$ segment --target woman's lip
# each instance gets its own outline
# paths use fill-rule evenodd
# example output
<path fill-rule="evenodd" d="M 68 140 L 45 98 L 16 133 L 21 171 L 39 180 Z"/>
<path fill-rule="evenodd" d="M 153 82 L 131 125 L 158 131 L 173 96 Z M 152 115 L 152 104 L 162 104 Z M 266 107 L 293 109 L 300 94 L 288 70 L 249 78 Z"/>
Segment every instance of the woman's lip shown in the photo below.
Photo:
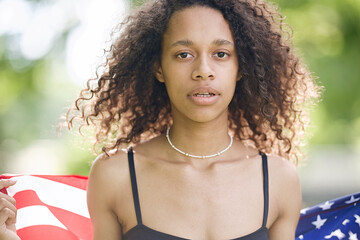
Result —
<path fill-rule="evenodd" d="M 192 95 L 188 96 L 191 101 L 195 104 L 197 105 L 201 105 L 205 106 L 206 105 L 211 105 L 213 104 L 219 99 L 220 95 L 216 94 L 218 95 L 210 95 L 206 96 L 202 95 Z"/>
<path fill-rule="evenodd" d="M 220 93 L 215 89 L 211 87 L 199 87 L 197 88 L 196 88 L 190 92 L 188 96 L 197 96 L 203 94 L 208 94 L 216 96 L 216 95 L 220 95 Z"/>
<path fill-rule="evenodd" d="M 188 95 L 189 98 L 194 104 L 199 105 L 204 105 L 202 106 L 210 105 L 214 104 L 219 98 L 220 97 L 220 93 L 215 89 L 211 87 L 198 87 L 191 91 Z"/>

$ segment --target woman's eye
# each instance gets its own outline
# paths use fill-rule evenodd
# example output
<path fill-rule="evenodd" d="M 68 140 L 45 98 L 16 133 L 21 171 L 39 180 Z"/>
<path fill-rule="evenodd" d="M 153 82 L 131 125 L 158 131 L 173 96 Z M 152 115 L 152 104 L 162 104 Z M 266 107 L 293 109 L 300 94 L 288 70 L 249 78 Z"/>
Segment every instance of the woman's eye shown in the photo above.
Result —
<path fill-rule="evenodd" d="M 183 59 L 185 59 L 190 57 L 192 56 L 188 53 L 185 52 L 177 54 L 177 57 Z"/>
<path fill-rule="evenodd" d="M 215 54 L 217 57 L 223 59 L 221 58 L 225 58 L 230 54 L 228 54 L 225 52 L 219 52 Z"/>

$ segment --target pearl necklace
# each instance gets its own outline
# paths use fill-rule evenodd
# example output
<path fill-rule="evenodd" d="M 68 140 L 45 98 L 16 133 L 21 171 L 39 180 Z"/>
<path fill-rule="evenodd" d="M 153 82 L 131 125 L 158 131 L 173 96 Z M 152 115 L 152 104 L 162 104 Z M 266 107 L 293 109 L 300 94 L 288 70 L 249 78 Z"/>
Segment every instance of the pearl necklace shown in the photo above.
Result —
<path fill-rule="evenodd" d="M 174 145 L 171 141 L 169 136 L 170 128 L 171 127 L 168 127 L 166 133 L 166 137 L 168 142 L 173 149 L 182 154 L 189 157 L 196 158 L 202 158 L 202 159 L 215 157 L 220 155 L 227 151 L 232 145 L 233 143 L 233 137 L 229 134 L 228 134 L 230 138 L 230 143 L 226 148 L 219 152 L 211 155 L 193 155 L 185 152 L 179 149 L 175 146 Z"/>

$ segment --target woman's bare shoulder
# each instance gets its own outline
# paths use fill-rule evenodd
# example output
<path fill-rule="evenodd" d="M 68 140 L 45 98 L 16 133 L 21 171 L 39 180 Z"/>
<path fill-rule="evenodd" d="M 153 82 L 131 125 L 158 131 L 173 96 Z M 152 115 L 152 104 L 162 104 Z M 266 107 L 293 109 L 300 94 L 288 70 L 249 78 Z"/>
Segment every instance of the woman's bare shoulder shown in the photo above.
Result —
<path fill-rule="evenodd" d="M 272 194 L 275 198 L 276 203 L 276 207 L 279 215 L 283 215 L 285 213 L 292 212 L 296 215 L 300 211 L 302 200 L 300 182 L 296 166 L 290 161 L 276 155 L 268 155 L 269 171 L 269 178 L 270 190 Z"/>
<path fill-rule="evenodd" d="M 279 156 L 270 154 L 271 155 L 268 155 L 269 175 L 270 181 L 271 184 L 271 181 L 275 188 L 277 188 L 282 191 L 287 190 L 293 189 L 295 187 L 299 187 L 300 185 L 297 169 L 295 165 L 290 161 L 286 159 Z"/>
<path fill-rule="evenodd" d="M 100 154 L 94 161 L 91 168 L 89 178 L 87 192 L 87 200 L 89 211 L 94 227 L 94 236 L 98 237 L 95 239 L 101 239 L 105 236 L 120 236 L 123 225 L 127 215 L 131 205 L 130 192 L 131 194 L 131 186 L 128 167 L 127 155 L 126 151 L 119 150 L 119 151 L 108 154 Z"/>
<path fill-rule="evenodd" d="M 291 179 L 296 179 L 298 175 L 296 165 L 289 160 L 286 159 L 280 156 L 273 154 L 267 154 L 268 158 L 269 172 L 275 174 L 274 178 L 275 177 L 278 178 L 282 179 L 280 178 L 286 177 L 286 179 L 290 178 Z"/>
<path fill-rule="evenodd" d="M 92 168 L 102 168 L 111 170 L 112 168 L 116 167 L 120 167 L 126 163 L 127 165 L 127 149 L 122 149 L 114 151 L 107 153 L 103 153 L 96 157 L 97 158 L 93 161 Z"/>
<path fill-rule="evenodd" d="M 128 164 L 127 157 L 127 150 L 119 150 L 108 154 L 102 154 L 97 157 L 92 164 L 89 176 L 89 182 L 88 189 L 94 189 L 97 193 L 100 192 L 106 196 L 113 198 L 114 190 L 118 193 L 122 190 L 126 192 L 130 185 L 130 181 Z"/>

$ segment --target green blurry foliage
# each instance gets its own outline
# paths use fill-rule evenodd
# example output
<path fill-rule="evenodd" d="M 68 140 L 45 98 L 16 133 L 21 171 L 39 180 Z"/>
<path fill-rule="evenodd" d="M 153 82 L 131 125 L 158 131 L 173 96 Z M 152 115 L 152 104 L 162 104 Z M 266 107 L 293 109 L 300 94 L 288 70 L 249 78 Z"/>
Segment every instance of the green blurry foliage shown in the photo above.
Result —
<path fill-rule="evenodd" d="M 359 0 L 279 0 L 274 2 L 278 4 L 282 14 L 286 17 L 285 22 L 289 23 L 293 30 L 295 45 L 299 54 L 303 57 L 319 83 L 326 88 L 321 102 L 313 113 L 312 135 L 311 144 L 338 144 L 357 145 L 360 149 L 360 4 Z M 0 165 L 7 161 L 7 156 L 19 148 L 26 147 L 35 139 L 58 138 L 55 133 L 59 118 L 76 97 L 81 87 L 70 81 L 65 68 L 64 52 L 67 35 L 65 31 L 54 44 L 51 51 L 40 60 L 32 61 L 25 59 L 9 50 L 9 42 L 13 36 L 0 35 Z M 66 148 L 66 152 L 64 161 L 68 162 L 68 173 L 87 175 L 91 161 L 95 158 L 88 148 L 90 144 L 73 144 L 67 136 L 60 139 Z M 141 5 L 144 0 L 133 0 L 130 5 L 134 7 Z M 16 144 L 9 148 L 9 141 L 16 141 Z"/>
<path fill-rule="evenodd" d="M 291 25 L 294 30 L 294 38 L 295 44 L 304 58 L 319 83 L 325 87 L 325 91 L 322 100 L 313 115 L 313 136 L 310 143 L 315 144 L 338 144 L 357 145 L 360 138 L 360 132 L 356 131 L 360 116 L 360 44 L 360 2 L 356 0 L 346 0 L 342 1 L 332 0 L 297 0 L 293 1 L 279 0 L 278 2 L 282 13 L 287 17 L 286 21 Z"/>

